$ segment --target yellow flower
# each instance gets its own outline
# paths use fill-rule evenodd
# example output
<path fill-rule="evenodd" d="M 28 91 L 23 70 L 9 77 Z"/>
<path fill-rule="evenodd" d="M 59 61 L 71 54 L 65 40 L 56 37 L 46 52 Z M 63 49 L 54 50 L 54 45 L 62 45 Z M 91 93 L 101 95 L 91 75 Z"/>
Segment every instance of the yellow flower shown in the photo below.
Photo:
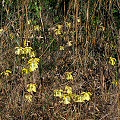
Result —
<path fill-rule="evenodd" d="M 115 80 L 111 83 L 114 85 L 118 86 L 119 82 L 118 80 Z"/>
<path fill-rule="evenodd" d="M 2 71 L 1 75 L 9 76 L 12 72 L 13 71 L 7 70 L 3 72 Z"/>
<path fill-rule="evenodd" d="M 71 27 L 71 23 L 67 22 L 66 21 L 66 25 L 69 29 Z"/>
<path fill-rule="evenodd" d="M 30 19 L 29 21 L 28 19 L 27 24 L 30 25 L 32 21 Z"/>
<path fill-rule="evenodd" d="M 32 49 L 32 47 L 26 47 L 24 48 L 23 49 L 25 55 L 26 53 L 26 55 L 31 53 Z"/>
<path fill-rule="evenodd" d="M 17 55 L 24 54 L 23 48 L 21 47 L 15 47 L 15 54 Z"/>
<path fill-rule="evenodd" d="M 25 97 L 26 100 L 28 100 L 28 102 L 32 102 L 32 95 L 28 94 L 26 94 Z"/>
<path fill-rule="evenodd" d="M 64 46 L 60 46 L 60 49 L 61 51 L 64 50 Z"/>
<path fill-rule="evenodd" d="M 61 30 L 57 29 L 54 30 L 55 34 L 56 35 L 60 35 L 61 34 Z"/>
<path fill-rule="evenodd" d="M 25 68 L 22 69 L 22 74 L 25 74 L 23 73 L 28 74 L 29 72 L 29 70 Z"/>
<path fill-rule="evenodd" d="M 74 95 L 73 97 L 73 101 L 76 102 L 84 102 L 84 100 L 83 95 Z"/>
<path fill-rule="evenodd" d="M 71 100 L 70 96 L 66 94 L 65 93 L 61 102 L 65 104 L 70 104 Z"/>
<path fill-rule="evenodd" d="M 85 102 L 85 100 L 89 101 L 90 100 L 90 96 L 93 95 L 89 92 L 82 92 L 81 95 L 77 95 L 72 93 L 72 88 L 68 86 L 65 86 L 65 90 L 63 91 L 62 89 L 58 90 L 56 90 L 58 89 L 54 90 L 54 96 L 59 97 L 63 100 L 59 102 L 66 104 L 70 104 L 72 100 L 75 102 Z"/>
<path fill-rule="evenodd" d="M 9 33 L 11 34 L 9 35 L 11 40 L 15 39 L 14 38 L 14 34 L 13 33 Z"/>
<path fill-rule="evenodd" d="M 36 89 L 37 85 L 32 83 L 31 83 L 27 85 L 27 91 L 31 93 L 34 92 L 36 92 Z"/>
<path fill-rule="evenodd" d="M 90 100 L 90 96 L 93 95 L 89 92 L 82 92 L 81 95 L 83 95 L 83 99 L 89 101 Z"/>
<path fill-rule="evenodd" d="M 35 25 L 37 26 L 34 26 L 34 30 L 37 31 L 41 30 L 41 27 L 39 25 Z"/>
<path fill-rule="evenodd" d="M 38 64 L 40 60 L 39 58 L 31 58 L 28 62 L 29 64 L 34 63 Z"/>
<path fill-rule="evenodd" d="M 68 86 L 65 86 L 65 89 L 68 95 L 69 93 L 71 96 L 72 92 L 72 88 Z"/>
<path fill-rule="evenodd" d="M 2 34 L 3 30 L 1 27 L 0 32 L 0 36 Z"/>
<path fill-rule="evenodd" d="M 63 26 L 64 25 L 57 25 L 58 29 L 61 30 Z"/>
<path fill-rule="evenodd" d="M 38 68 L 38 64 L 40 59 L 38 58 L 31 58 L 28 62 L 28 63 L 30 67 L 29 66 L 29 71 L 32 72 L 34 71 Z"/>
<path fill-rule="evenodd" d="M 72 41 L 68 41 L 67 44 L 68 46 L 72 46 Z"/>
<path fill-rule="evenodd" d="M 57 25 L 57 29 L 54 30 L 56 36 L 57 35 L 61 35 L 62 33 L 62 29 L 63 25 Z"/>
<path fill-rule="evenodd" d="M 61 89 L 59 90 L 55 89 L 54 92 L 54 96 L 62 98 L 63 96 L 63 90 Z"/>
<path fill-rule="evenodd" d="M 35 52 L 33 51 L 29 53 L 29 54 L 31 58 L 35 57 Z"/>
<path fill-rule="evenodd" d="M 110 57 L 109 62 L 110 64 L 114 66 L 116 63 L 116 59 L 112 57 Z"/>
<path fill-rule="evenodd" d="M 77 22 L 80 23 L 80 19 L 78 17 Z"/>
<path fill-rule="evenodd" d="M 73 80 L 72 72 L 66 72 L 66 79 L 69 80 Z"/>
<path fill-rule="evenodd" d="M 93 95 L 89 92 L 82 92 L 81 95 L 76 95 L 75 93 L 72 97 L 73 101 L 76 102 L 85 102 L 85 100 L 89 101 L 90 100 L 90 96 Z"/>
<path fill-rule="evenodd" d="M 35 71 L 38 67 L 38 64 L 35 63 L 31 63 L 29 69 L 30 73 L 31 72 Z"/>

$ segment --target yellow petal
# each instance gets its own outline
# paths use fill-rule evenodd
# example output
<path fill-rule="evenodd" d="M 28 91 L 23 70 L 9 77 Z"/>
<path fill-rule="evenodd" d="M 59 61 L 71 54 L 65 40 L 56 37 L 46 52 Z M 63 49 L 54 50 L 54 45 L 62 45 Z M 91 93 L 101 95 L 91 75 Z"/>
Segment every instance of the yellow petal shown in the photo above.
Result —
<path fill-rule="evenodd" d="M 28 87 L 27 90 L 29 92 L 36 92 L 36 86 L 38 85 L 31 83 L 26 86 Z"/>
<path fill-rule="evenodd" d="M 71 27 L 71 23 L 67 22 L 66 21 L 66 25 L 69 29 Z"/>
<path fill-rule="evenodd" d="M 0 36 L 2 34 L 3 30 L 1 27 L 0 32 Z"/>
<path fill-rule="evenodd" d="M 31 63 L 29 69 L 30 73 L 31 72 L 35 71 L 38 67 L 38 64 L 36 63 Z"/>
<path fill-rule="evenodd" d="M 116 59 L 112 57 L 110 57 L 109 62 L 110 64 L 114 66 L 116 63 Z"/>
<path fill-rule="evenodd" d="M 32 21 L 30 20 L 27 21 L 28 25 L 30 25 Z"/>
<path fill-rule="evenodd" d="M 66 72 L 66 79 L 69 80 L 73 80 L 72 72 Z"/>
<path fill-rule="evenodd" d="M 119 82 L 118 80 L 115 80 L 111 83 L 114 85 L 118 86 Z"/>
<path fill-rule="evenodd" d="M 2 74 L 6 76 L 9 76 L 12 72 L 13 71 L 7 70 L 1 73 Z"/>
<path fill-rule="evenodd" d="M 25 74 L 23 73 L 28 74 L 29 72 L 29 70 L 25 68 L 22 69 L 22 74 Z"/>
<path fill-rule="evenodd" d="M 64 50 L 64 46 L 60 46 L 60 49 L 61 51 Z"/>
<path fill-rule="evenodd" d="M 11 73 L 13 73 L 11 72 L 13 71 L 7 70 L 4 72 Z"/>
<path fill-rule="evenodd" d="M 67 44 L 68 46 L 72 46 L 72 41 L 68 41 Z"/>
<path fill-rule="evenodd" d="M 39 25 L 35 25 L 37 26 L 34 26 L 34 30 L 37 31 L 41 30 L 41 27 Z"/>
<path fill-rule="evenodd" d="M 89 101 L 90 99 L 90 95 L 87 93 L 85 93 L 83 97 L 83 99 Z"/>
<path fill-rule="evenodd" d="M 22 47 L 15 47 L 15 54 L 18 55 L 25 53 L 24 52 Z"/>
<path fill-rule="evenodd" d="M 80 21 L 80 19 L 77 19 L 78 24 Z"/>
<path fill-rule="evenodd" d="M 63 90 L 61 89 L 59 90 L 55 89 L 54 92 L 54 96 L 62 98 L 63 96 Z"/>
<path fill-rule="evenodd" d="M 14 38 L 14 34 L 12 33 L 10 33 L 10 39 L 13 40 Z"/>
<path fill-rule="evenodd" d="M 66 95 L 63 96 L 63 98 L 62 102 L 65 104 L 70 104 L 71 100 L 70 96 L 66 94 Z"/>
<path fill-rule="evenodd" d="M 28 62 L 29 64 L 34 63 L 39 64 L 37 63 L 41 60 L 38 58 L 31 58 Z"/>
<path fill-rule="evenodd" d="M 64 25 L 57 25 L 58 29 L 61 30 L 63 26 Z"/>
<path fill-rule="evenodd" d="M 25 97 L 25 99 L 29 101 L 30 102 L 32 102 L 32 95 L 28 94 L 26 94 Z"/>
<path fill-rule="evenodd" d="M 72 94 L 72 88 L 68 86 L 66 86 L 65 89 L 67 93 L 68 94 Z"/>
<path fill-rule="evenodd" d="M 84 102 L 84 100 L 83 95 L 74 95 L 73 100 L 75 102 Z"/>
<path fill-rule="evenodd" d="M 35 57 L 35 52 L 33 51 L 29 53 L 29 54 L 31 58 Z"/>
<path fill-rule="evenodd" d="M 55 29 L 55 35 L 60 35 L 61 34 L 61 30 L 57 29 Z"/>
<path fill-rule="evenodd" d="M 26 47 L 22 50 L 24 50 L 24 54 L 30 54 L 32 50 L 32 47 Z"/>

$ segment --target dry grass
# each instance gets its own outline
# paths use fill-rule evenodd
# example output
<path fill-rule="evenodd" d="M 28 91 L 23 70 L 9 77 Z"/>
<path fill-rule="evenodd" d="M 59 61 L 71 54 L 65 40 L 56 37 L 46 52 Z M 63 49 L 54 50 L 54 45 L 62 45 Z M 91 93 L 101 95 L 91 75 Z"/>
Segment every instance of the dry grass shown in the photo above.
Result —
<path fill-rule="evenodd" d="M 116 17 L 117 12 L 113 12 L 113 10 L 119 10 L 119 4 L 117 0 L 97 0 L 99 1 L 90 0 L 81 2 L 70 0 L 69 5 L 66 15 L 61 17 L 57 16 L 61 13 L 54 15 L 50 10 L 49 11 L 44 3 L 40 2 L 42 9 L 39 13 L 41 17 L 31 16 L 28 14 L 34 14 L 33 11 L 29 11 L 28 7 L 30 3 L 30 1 L 21 3 L 17 3 L 17 6 L 6 6 L 6 10 L 3 6 L 1 11 L 1 27 L 3 31 L 0 35 L 1 39 L 0 58 L 0 71 L 1 73 L 7 69 L 11 70 L 13 72 L 8 76 L 1 74 L 0 77 L 0 119 L 3 120 L 120 120 L 119 109 L 119 89 L 117 85 L 112 84 L 113 81 L 118 79 L 118 67 L 117 62 L 113 67 L 109 62 L 109 57 L 113 57 L 117 59 L 117 47 L 119 23 Z M 40 59 L 39 68 L 31 74 L 25 75 L 21 73 L 22 68 L 26 65 L 27 60 L 21 60 L 20 56 L 15 55 L 15 46 L 22 46 L 25 39 L 30 42 L 30 46 L 33 48 L 37 55 Z M 91 100 L 83 103 L 76 103 L 72 102 L 71 104 L 65 105 L 59 102 L 61 99 L 54 97 L 54 89 L 64 88 L 67 84 L 72 87 L 74 93 L 80 94 L 82 91 L 87 92 L 88 91 L 92 93 Z M 31 102 L 26 101 L 25 96 L 27 92 L 26 86 L 31 82 L 36 83 L 37 85 L 37 92 L 33 94 L 33 101 Z M 73 82 L 66 80 L 65 76 L 66 72 L 72 72 L 74 78 Z M 62 25 L 61 34 L 55 34 L 55 29 L 57 29 L 57 25 Z M 40 30 L 36 31 L 33 27 L 37 25 L 41 26 Z M 31 19 L 33 23 L 30 25 L 26 24 L 29 19 Z M 64 46 L 64 50 L 59 49 L 60 46 Z M 71 46 L 67 43 L 71 42 Z M 66 8 L 64 8 L 65 13 L 66 12 Z M 69 27 L 67 23 L 71 24 Z"/>

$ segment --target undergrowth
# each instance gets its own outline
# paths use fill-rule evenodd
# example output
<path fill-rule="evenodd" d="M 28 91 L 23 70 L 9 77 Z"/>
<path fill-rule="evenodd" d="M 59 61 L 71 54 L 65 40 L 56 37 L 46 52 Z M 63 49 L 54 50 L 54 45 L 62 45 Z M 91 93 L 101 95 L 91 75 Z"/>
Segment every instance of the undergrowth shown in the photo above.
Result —
<path fill-rule="evenodd" d="M 64 0 L 53 1 L 49 0 L 41 1 L 23 0 L 19 1 L 9 0 L 2 0 L 0 7 L 1 16 L 0 33 L 1 40 L 0 51 L 0 119 L 3 120 L 120 120 L 120 107 L 119 92 L 118 49 L 120 9 L 118 0 L 77 0 L 70 0 L 67 2 Z"/>

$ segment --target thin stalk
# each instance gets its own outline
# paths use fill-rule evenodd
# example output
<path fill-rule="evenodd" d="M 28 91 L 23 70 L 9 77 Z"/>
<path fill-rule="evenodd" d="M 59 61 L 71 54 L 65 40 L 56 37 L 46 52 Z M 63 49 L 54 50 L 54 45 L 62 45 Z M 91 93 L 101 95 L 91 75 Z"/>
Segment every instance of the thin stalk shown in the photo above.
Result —
<path fill-rule="evenodd" d="M 118 92 L 117 96 L 118 104 L 118 120 L 120 120 L 120 29 L 119 29 L 118 42 L 118 82 L 119 80 L 118 87 Z"/>
<path fill-rule="evenodd" d="M 78 20 L 78 15 L 79 5 L 77 0 L 76 0 L 76 4 L 75 2 L 76 7 L 75 20 L 75 30 L 76 34 L 75 38 L 76 44 L 76 61 L 78 61 L 78 23 L 77 18 Z"/>
<path fill-rule="evenodd" d="M 86 10 L 87 8 L 86 13 L 86 43 L 85 47 L 86 45 L 85 56 L 85 64 L 84 68 L 86 72 L 86 68 L 88 56 L 88 48 L 90 37 L 90 31 L 89 26 L 90 28 L 89 23 L 89 16 L 90 12 L 89 14 L 90 10 L 89 12 L 90 6 L 90 0 L 88 0 L 87 6 Z"/>

